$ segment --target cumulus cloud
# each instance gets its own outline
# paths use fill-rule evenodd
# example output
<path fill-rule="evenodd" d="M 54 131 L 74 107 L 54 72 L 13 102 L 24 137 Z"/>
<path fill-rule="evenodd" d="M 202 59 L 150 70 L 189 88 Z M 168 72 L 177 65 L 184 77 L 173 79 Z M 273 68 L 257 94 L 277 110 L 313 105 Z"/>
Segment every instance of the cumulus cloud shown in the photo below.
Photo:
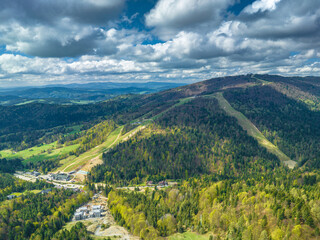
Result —
<path fill-rule="evenodd" d="M 95 1 L 91 0 L 72 0 L 68 1 L 56 0 L 32 0 L 28 1 L 18 0 L 5 0 L 0 11 L 0 42 L 6 45 L 7 50 L 24 53 L 30 55 L 44 57 L 71 57 L 80 56 L 84 54 L 94 54 L 97 49 L 104 43 L 103 35 L 100 30 L 102 26 L 107 26 L 109 21 L 117 18 L 124 6 L 125 0 L 99 0 Z M 116 50 L 115 48 L 102 51 L 105 54 L 113 54 Z"/>
<path fill-rule="evenodd" d="M 106 79 L 117 81 L 144 81 L 153 80 L 197 81 L 217 76 L 243 74 L 251 72 L 261 73 L 310 75 L 319 74 L 320 50 L 320 1 L 306 0 L 257 0 L 244 8 L 236 14 L 231 12 L 230 8 L 237 0 L 158 0 L 146 14 L 134 11 L 125 12 L 127 0 L 72 0 L 68 1 L 56 0 L 3 0 L 4 4 L 0 11 L 0 51 L 4 48 L 8 51 L 0 56 L 0 83 L 14 79 L 18 81 L 68 81 L 90 81 Z M 144 19 L 145 28 L 140 28 Z M 140 23 L 139 27 L 135 28 L 136 21 Z M 141 4 L 140 0 L 135 3 Z"/>
<path fill-rule="evenodd" d="M 282 0 L 258 0 L 254 2 L 251 5 L 247 6 L 244 10 L 244 12 L 251 14 L 256 13 L 260 11 L 261 12 L 268 11 L 272 11 L 276 9 L 276 5 Z"/>
<path fill-rule="evenodd" d="M 194 26 L 195 27 L 199 28 L 199 25 L 206 25 L 207 26 L 209 22 L 211 27 L 218 26 L 220 22 L 227 7 L 231 5 L 235 1 L 231 0 L 159 0 L 157 4 L 145 17 L 146 22 L 147 26 L 156 28 L 155 34 L 158 34 L 165 39 L 167 39 L 174 34 L 182 30 L 192 29 L 195 30 Z"/>

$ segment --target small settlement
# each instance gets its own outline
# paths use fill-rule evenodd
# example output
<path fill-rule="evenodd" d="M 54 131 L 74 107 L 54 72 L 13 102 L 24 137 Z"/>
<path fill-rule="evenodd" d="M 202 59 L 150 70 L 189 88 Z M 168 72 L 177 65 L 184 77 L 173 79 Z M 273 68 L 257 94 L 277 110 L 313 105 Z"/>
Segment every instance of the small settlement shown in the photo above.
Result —
<path fill-rule="evenodd" d="M 27 175 L 31 175 L 37 177 L 41 175 L 41 173 L 36 171 L 32 171 L 34 172 L 26 172 Z"/>
<path fill-rule="evenodd" d="M 154 186 L 163 187 L 167 187 L 168 186 L 168 182 L 166 181 L 161 181 L 157 184 L 152 181 L 147 181 L 147 186 Z"/>
<path fill-rule="evenodd" d="M 82 207 L 81 207 L 76 210 L 76 212 L 74 216 L 74 220 L 76 221 L 91 218 L 96 218 L 101 217 L 104 210 L 102 206 L 100 205 L 86 205 Z"/>

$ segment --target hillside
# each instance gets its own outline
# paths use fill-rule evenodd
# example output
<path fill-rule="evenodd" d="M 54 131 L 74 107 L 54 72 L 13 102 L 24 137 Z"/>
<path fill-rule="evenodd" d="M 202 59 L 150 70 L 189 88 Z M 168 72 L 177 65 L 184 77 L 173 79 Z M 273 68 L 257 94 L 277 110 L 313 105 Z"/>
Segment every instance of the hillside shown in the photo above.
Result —
<path fill-rule="evenodd" d="M 251 124 L 263 135 L 264 141 L 269 141 L 268 145 L 275 149 L 279 149 L 279 154 L 275 153 L 282 160 L 289 161 L 290 159 L 306 166 L 318 166 L 319 146 L 319 114 L 318 105 L 320 101 L 320 87 L 319 78 L 310 77 L 306 78 L 289 78 L 267 75 L 247 75 L 243 76 L 227 77 L 213 79 L 152 94 L 138 95 L 123 95 L 98 104 L 76 105 L 67 105 L 30 103 L 18 106 L 0 106 L 2 113 L 0 117 L 0 148 L 4 150 L 9 149 L 13 151 L 19 151 L 35 147 L 42 143 L 50 144 L 66 136 L 77 138 L 74 134 L 74 126 L 81 126 L 83 131 L 107 119 L 113 120 L 117 125 L 130 127 L 135 122 L 146 124 L 153 122 L 157 125 L 174 111 L 192 105 L 201 99 L 205 102 L 216 93 L 222 94 L 234 109 L 242 113 L 247 119 L 247 126 Z M 204 114 L 218 110 L 219 106 L 214 105 L 211 109 Z M 206 122 L 202 124 L 212 124 L 212 122 Z M 167 128 L 174 127 L 170 124 Z M 235 121 L 232 125 L 238 125 Z M 43 149 L 53 149 L 48 147 Z M 178 116 L 182 118 L 187 116 Z"/>
<path fill-rule="evenodd" d="M 225 173 L 227 168 L 228 174 L 235 176 L 246 169 L 251 173 L 259 168 L 259 164 L 252 168 L 249 164 L 257 163 L 257 159 L 269 159 L 260 161 L 263 168 L 271 159 L 278 158 L 293 168 L 297 161 L 300 166 L 312 166 L 318 168 L 318 163 L 320 135 L 318 131 L 320 124 L 319 111 L 310 109 L 308 104 L 300 99 L 294 99 L 292 94 L 277 91 L 273 84 L 280 83 L 284 86 L 300 88 L 300 92 L 313 88 L 312 96 L 316 96 L 318 85 L 320 80 L 315 78 L 297 78 L 293 79 L 259 75 L 242 76 L 214 79 L 162 92 L 149 97 L 160 102 L 166 99 L 165 103 L 189 98 L 188 100 L 165 111 L 159 117 L 153 118 L 158 111 L 152 111 L 146 116 L 155 119 L 153 125 L 143 131 L 133 139 L 119 145 L 112 150 L 104 154 L 105 168 L 98 168 L 92 172 L 92 180 L 99 181 L 105 179 L 105 172 L 116 178 L 129 181 L 156 175 L 160 178 L 184 178 L 187 171 L 189 176 L 205 174 L 212 174 L 219 171 Z M 227 101 L 241 113 L 233 114 L 229 117 L 231 111 Z M 141 109 L 140 114 L 146 117 L 145 112 Z M 216 96 L 219 101 L 220 107 L 216 100 L 211 98 Z M 222 101 L 221 96 L 225 96 L 227 100 Z M 136 117 L 139 117 L 139 113 L 135 111 Z M 306 92 L 305 99 L 309 96 Z M 220 149 L 225 149 L 222 154 Z M 144 107 L 152 103 L 146 103 Z M 270 154 L 266 155 L 266 149 Z M 214 92 L 219 94 L 213 96 Z M 237 117 L 238 122 L 233 119 Z M 275 78 L 275 82 L 270 81 Z M 238 147 L 241 151 L 237 152 Z"/>
<path fill-rule="evenodd" d="M 40 103 L 32 103 L 16 106 L 0 106 L 0 141 L 2 161 L 1 173 L 11 173 L 17 170 L 37 170 L 43 173 L 60 171 L 67 172 L 79 170 L 90 171 L 86 179 L 76 176 L 74 180 L 84 182 L 86 191 L 92 194 L 101 191 L 108 199 L 108 205 L 115 221 L 134 235 L 145 239 L 317 239 L 320 235 L 320 158 L 320 78 L 310 77 L 285 77 L 266 75 L 246 75 L 212 79 L 151 94 L 123 95 L 99 103 L 82 105 L 68 105 Z M 75 209 L 71 204 L 65 212 L 68 216 L 56 213 L 52 218 L 62 222 L 53 228 L 59 238 L 72 233 L 68 230 L 58 231 L 70 219 Z M 20 235 L 35 237 L 47 231 L 37 223 L 28 223 L 32 228 L 26 232 L 17 227 Z M 11 237 L 14 224 L 7 224 L 0 215 L 0 231 Z M 57 207 L 78 195 L 54 191 L 61 199 Z M 86 225 L 75 225 L 88 239 L 95 234 L 86 229 Z M 2 186 L 3 198 L 13 190 L 11 179 L 10 184 Z M 26 191 L 24 199 L 31 199 L 36 202 L 44 199 Z M 3 212 L 11 210 L 7 203 L 2 206 Z M 159 181 L 169 181 L 169 186 L 160 186 Z M 49 211 L 46 216 L 38 219 L 52 219 Z M 25 188 L 15 190 L 24 196 Z M 35 184 L 31 191 L 42 189 Z M 74 207 L 85 201 L 79 198 Z M 43 239 L 50 239 L 50 235 L 44 235 Z M 46 201 L 52 201 L 50 194 Z M 20 204 L 16 211 L 22 211 Z M 29 219 L 23 217 L 23 224 Z"/>

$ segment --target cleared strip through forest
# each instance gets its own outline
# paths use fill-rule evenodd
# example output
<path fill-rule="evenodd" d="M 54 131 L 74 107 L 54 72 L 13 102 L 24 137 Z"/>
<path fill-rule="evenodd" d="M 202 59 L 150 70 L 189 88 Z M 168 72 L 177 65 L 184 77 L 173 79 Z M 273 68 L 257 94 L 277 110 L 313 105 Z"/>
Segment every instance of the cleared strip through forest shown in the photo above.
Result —
<path fill-rule="evenodd" d="M 218 100 L 219 104 L 224 111 L 230 116 L 234 117 L 237 119 L 239 124 L 248 134 L 249 135 L 253 137 L 257 140 L 259 144 L 266 148 L 270 153 L 272 153 L 278 157 L 286 165 L 290 168 L 294 168 L 297 163 L 284 154 L 278 147 L 271 143 L 247 117 L 240 112 L 236 111 L 223 96 L 223 92 L 219 92 L 213 95 Z"/>

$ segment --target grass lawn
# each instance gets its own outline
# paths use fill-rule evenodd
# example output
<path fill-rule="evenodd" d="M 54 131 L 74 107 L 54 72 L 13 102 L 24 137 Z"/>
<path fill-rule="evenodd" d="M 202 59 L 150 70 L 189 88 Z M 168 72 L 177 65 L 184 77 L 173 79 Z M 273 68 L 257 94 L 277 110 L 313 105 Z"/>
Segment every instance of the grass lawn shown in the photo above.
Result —
<path fill-rule="evenodd" d="M 214 95 L 215 97 L 218 101 L 221 108 L 230 116 L 235 117 L 238 121 L 239 124 L 248 134 L 249 135 L 253 137 L 257 140 L 259 144 L 266 148 L 267 150 L 275 155 L 282 161 L 290 168 L 293 168 L 296 164 L 296 162 L 291 160 L 288 156 L 287 156 L 277 147 L 268 140 L 266 138 L 252 122 L 245 116 L 241 113 L 235 110 L 223 96 L 224 95 L 220 92 Z"/>

